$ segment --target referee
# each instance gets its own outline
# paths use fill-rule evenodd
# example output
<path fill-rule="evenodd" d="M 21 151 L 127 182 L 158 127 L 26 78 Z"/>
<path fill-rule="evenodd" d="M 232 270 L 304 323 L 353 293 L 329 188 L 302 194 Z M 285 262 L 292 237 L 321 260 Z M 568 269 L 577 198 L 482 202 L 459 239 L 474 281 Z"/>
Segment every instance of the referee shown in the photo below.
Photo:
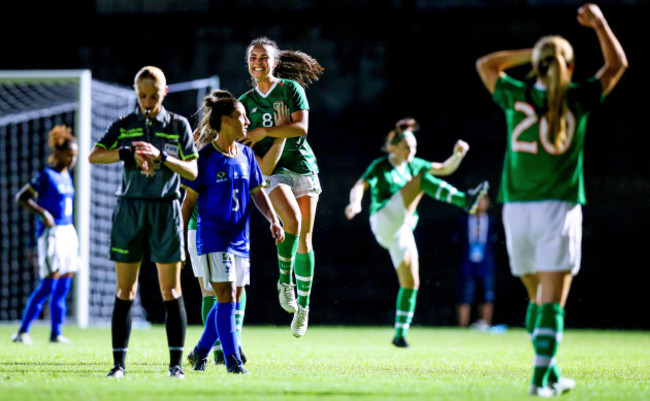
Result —
<path fill-rule="evenodd" d="M 192 139 L 190 125 L 186 118 L 166 110 L 162 104 L 168 89 L 164 73 L 157 67 L 145 66 L 137 74 L 133 83 L 139 105 L 133 112 L 113 122 L 94 148 L 89 157 L 90 163 L 107 164 L 122 161 L 124 166 L 122 184 L 116 194 L 118 198 L 113 214 L 110 248 L 110 259 L 115 262 L 117 281 L 116 296 L 111 324 L 114 365 L 106 377 L 121 378 L 125 373 L 125 360 L 131 328 L 130 310 L 137 291 L 137 279 L 147 241 L 151 252 L 151 260 L 157 267 L 161 293 L 167 314 L 166 325 L 170 357 L 169 377 L 184 378 L 181 363 L 187 320 L 181 289 L 180 271 L 185 258 L 181 211 L 179 202 L 181 177 L 192 180 L 197 176 L 197 152 Z"/>

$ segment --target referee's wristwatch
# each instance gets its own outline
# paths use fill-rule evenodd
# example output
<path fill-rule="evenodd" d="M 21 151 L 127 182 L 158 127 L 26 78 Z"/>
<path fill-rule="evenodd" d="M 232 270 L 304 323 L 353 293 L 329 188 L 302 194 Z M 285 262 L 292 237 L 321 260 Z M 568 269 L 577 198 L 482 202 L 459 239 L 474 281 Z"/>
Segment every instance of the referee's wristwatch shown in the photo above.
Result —
<path fill-rule="evenodd" d="M 168 156 L 168 154 L 165 150 L 161 150 L 160 153 L 160 157 L 159 161 L 161 165 L 165 162 Z"/>

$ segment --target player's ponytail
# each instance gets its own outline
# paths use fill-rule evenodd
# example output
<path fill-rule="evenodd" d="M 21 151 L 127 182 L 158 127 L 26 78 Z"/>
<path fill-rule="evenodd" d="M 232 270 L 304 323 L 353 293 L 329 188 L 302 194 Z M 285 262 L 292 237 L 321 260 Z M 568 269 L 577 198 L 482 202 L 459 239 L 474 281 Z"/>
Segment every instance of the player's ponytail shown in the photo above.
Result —
<path fill-rule="evenodd" d="M 558 36 L 548 36 L 540 39 L 534 47 L 532 61 L 535 74 L 544 83 L 547 93 L 547 102 L 545 116 L 548 122 L 547 141 L 558 149 L 563 147 L 567 139 L 567 124 L 565 115 L 567 111 L 566 94 L 571 78 L 571 69 L 574 63 L 572 46 L 566 40 Z"/>
<path fill-rule="evenodd" d="M 204 98 L 202 107 L 203 115 L 194 134 L 196 148 L 200 150 L 206 145 L 212 142 L 217 136 L 221 128 L 221 118 L 226 115 L 231 115 L 234 110 L 238 102 L 230 92 L 226 90 L 215 90 Z"/>
<path fill-rule="evenodd" d="M 53 152 L 48 158 L 48 163 L 52 164 L 56 164 L 58 160 L 56 153 L 72 149 L 76 144 L 76 138 L 71 133 L 71 128 L 64 125 L 57 125 L 49 132 L 48 141 L 48 145 Z"/>
<path fill-rule="evenodd" d="M 414 118 L 408 117 L 397 121 L 393 130 L 389 131 L 388 135 L 386 136 L 382 151 L 386 152 L 390 152 L 390 147 L 398 144 L 404 139 L 406 131 L 412 134 L 419 130 L 419 123 Z"/>
<path fill-rule="evenodd" d="M 279 61 L 276 67 L 274 73 L 276 77 L 293 80 L 297 82 L 304 88 L 314 82 L 319 80 L 319 76 L 324 72 L 324 68 L 320 65 L 316 59 L 305 53 L 300 51 L 287 51 L 280 51 Z"/>

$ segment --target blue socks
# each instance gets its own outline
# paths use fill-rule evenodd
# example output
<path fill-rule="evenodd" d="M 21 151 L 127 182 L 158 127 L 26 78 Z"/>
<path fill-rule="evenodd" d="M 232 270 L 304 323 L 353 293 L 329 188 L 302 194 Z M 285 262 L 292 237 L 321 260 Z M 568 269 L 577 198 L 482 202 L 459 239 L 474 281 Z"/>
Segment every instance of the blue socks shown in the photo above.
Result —
<path fill-rule="evenodd" d="M 203 357 L 207 356 L 210 351 L 215 344 L 218 339 L 217 329 L 216 325 L 217 303 L 215 303 L 206 316 L 205 321 L 204 330 L 200 339 L 195 349 L 198 354 Z"/>
<path fill-rule="evenodd" d="M 236 305 L 233 301 L 228 303 L 217 303 L 217 310 L 216 323 L 218 335 L 221 343 L 227 368 L 231 367 L 232 363 L 241 363 L 241 357 L 239 351 L 239 343 L 236 330 L 235 313 Z"/>
<path fill-rule="evenodd" d="M 228 303 L 216 303 L 207 315 L 203 333 L 195 349 L 198 354 L 203 357 L 207 356 L 217 340 L 220 340 L 226 363 L 227 369 L 235 361 L 241 363 L 241 357 L 239 351 L 239 343 L 237 335 L 235 317 L 236 303 L 232 302 Z"/>
<path fill-rule="evenodd" d="M 65 319 L 67 310 L 66 299 L 70 289 L 72 281 L 72 277 L 62 277 L 57 280 L 50 300 L 51 322 L 52 331 L 51 334 L 51 338 L 55 338 L 61 334 L 61 327 Z"/>
<path fill-rule="evenodd" d="M 32 292 L 25 309 L 22 317 L 19 332 L 24 333 L 29 332 L 32 322 L 40 315 L 45 301 L 53 291 L 57 280 L 45 278 L 41 280 L 38 287 Z"/>

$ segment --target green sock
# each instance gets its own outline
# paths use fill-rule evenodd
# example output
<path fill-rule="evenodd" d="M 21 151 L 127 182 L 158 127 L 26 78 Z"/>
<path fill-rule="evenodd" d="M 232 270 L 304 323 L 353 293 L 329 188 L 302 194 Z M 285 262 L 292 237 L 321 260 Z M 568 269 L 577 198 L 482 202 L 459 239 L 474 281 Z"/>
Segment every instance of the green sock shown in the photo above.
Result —
<path fill-rule="evenodd" d="M 463 192 L 458 190 L 453 186 L 445 181 L 438 178 L 428 172 L 424 172 L 421 177 L 421 188 L 427 195 L 439 201 L 451 204 L 461 208 L 465 207 L 466 201 L 466 194 Z"/>
<path fill-rule="evenodd" d="M 201 312 L 203 324 L 205 325 L 205 319 L 215 303 L 217 302 L 217 298 L 214 296 L 204 296 L 202 299 L 202 305 Z"/>
<path fill-rule="evenodd" d="M 530 302 L 527 309 L 525 324 L 526 331 L 527 331 L 532 343 L 533 337 L 533 333 L 535 326 L 538 314 L 539 306 L 533 302 Z M 549 373 L 548 382 L 552 384 L 558 381 L 561 376 L 556 363 L 551 368 Z"/>
<path fill-rule="evenodd" d="M 297 303 L 304 308 L 309 307 L 310 296 L 314 273 L 315 267 L 315 258 L 313 249 L 306 254 L 297 253 L 295 260 L 295 271 L 297 291 Z"/>
<path fill-rule="evenodd" d="M 237 309 L 236 307 L 235 313 L 236 329 L 239 340 L 241 343 L 241 334 L 245 313 L 247 298 L 245 287 L 242 291 L 240 300 L 237 304 Z"/>
<path fill-rule="evenodd" d="M 298 247 L 298 235 L 296 235 L 285 232 L 285 240 L 277 246 L 278 255 L 279 279 L 280 283 L 288 284 L 292 283 L 292 271 Z"/>
<path fill-rule="evenodd" d="M 397 297 L 396 304 L 395 327 L 395 337 L 402 338 L 406 337 L 412 321 L 416 305 L 416 301 L 418 289 L 409 289 L 400 287 Z"/>
<path fill-rule="evenodd" d="M 563 335 L 564 327 L 564 309 L 557 303 L 547 303 L 538 307 L 537 318 L 533 334 L 533 345 L 535 350 L 534 369 L 532 384 L 537 386 L 544 387 L 548 386 L 551 374 L 556 364 L 556 354 Z"/>

